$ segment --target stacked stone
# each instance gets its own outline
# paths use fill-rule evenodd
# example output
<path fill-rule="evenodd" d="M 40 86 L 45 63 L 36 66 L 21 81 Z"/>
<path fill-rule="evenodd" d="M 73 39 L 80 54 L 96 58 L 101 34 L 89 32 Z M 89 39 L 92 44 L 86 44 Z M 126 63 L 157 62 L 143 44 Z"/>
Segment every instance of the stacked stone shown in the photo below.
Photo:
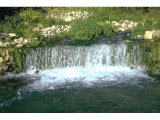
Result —
<path fill-rule="evenodd" d="M 14 33 L 1 33 L 1 39 L 4 39 L 3 43 L 1 40 L 0 43 L 0 48 L 5 47 L 14 46 L 18 48 L 22 47 L 30 42 L 28 39 L 25 39 L 21 37 L 19 38 L 16 37 L 18 36 Z"/>
<path fill-rule="evenodd" d="M 3 51 L 1 51 L 0 54 L 0 71 L 7 71 L 8 70 L 10 65 L 12 64 L 13 60 L 13 56 L 11 56 L 9 55 L 9 51 L 7 50 Z"/>
<path fill-rule="evenodd" d="M 111 21 L 106 21 L 106 23 L 110 23 L 114 26 L 117 27 L 117 31 L 130 31 L 136 26 L 137 26 L 138 23 L 136 22 L 131 21 L 127 20 L 122 20 L 120 21 L 113 21 L 109 22 Z"/>
<path fill-rule="evenodd" d="M 60 15 L 55 16 L 55 15 L 51 13 L 49 16 L 49 17 L 54 18 L 61 19 L 65 21 L 66 22 L 68 22 L 79 19 L 84 19 L 89 17 L 90 16 L 89 12 L 85 11 L 70 11 L 72 12 L 64 13 L 60 13 Z"/>
<path fill-rule="evenodd" d="M 65 33 L 69 31 L 71 27 L 72 26 L 66 25 L 53 25 L 53 26 L 41 29 L 40 32 L 41 35 L 45 37 L 54 36 L 61 33 Z"/>

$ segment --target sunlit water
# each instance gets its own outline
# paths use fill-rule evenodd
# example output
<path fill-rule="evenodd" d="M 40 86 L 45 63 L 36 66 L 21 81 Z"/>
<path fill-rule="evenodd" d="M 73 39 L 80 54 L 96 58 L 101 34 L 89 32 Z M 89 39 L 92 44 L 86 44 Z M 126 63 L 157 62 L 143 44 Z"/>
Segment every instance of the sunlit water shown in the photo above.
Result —
<path fill-rule="evenodd" d="M 148 54 L 144 55 L 144 52 L 141 47 L 136 44 L 130 48 L 127 43 L 119 43 L 117 44 L 103 44 L 88 46 L 60 46 L 37 48 L 33 49 L 25 55 L 25 60 L 23 63 L 25 67 L 25 72 L 16 75 L 10 74 L 8 78 L 12 80 L 13 79 L 24 81 L 25 84 L 19 86 L 7 87 L 2 89 L 2 95 L 0 99 L 0 111 L 3 112 L 159 112 L 160 110 L 160 93 L 157 91 L 160 90 L 158 81 L 148 75 L 146 71 L 148 68 L 145 63 L 143 57 L 148 55 L 154 57 L 152 52 Z"/>

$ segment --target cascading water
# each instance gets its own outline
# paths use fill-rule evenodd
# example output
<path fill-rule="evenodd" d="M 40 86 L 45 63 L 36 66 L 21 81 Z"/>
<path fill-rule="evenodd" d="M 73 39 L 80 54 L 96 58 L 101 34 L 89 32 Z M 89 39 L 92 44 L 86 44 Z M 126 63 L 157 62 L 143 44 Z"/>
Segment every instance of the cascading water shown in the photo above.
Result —
<path fill-rule="evenodd" d="M 27 55 L 25 64 L 26 68 L 33 67 L 36 69 L 41 69 L 41 70 L 57 68 L 72 67 L 86 67 L 105 66 L 119 66 L 132 67 L 130 66 L 139 67 L 143 67 L 142 63 L 141 62 L 141 58 L 140 53 L 138 49 L 139 46 L 133 46 L 135 47 L 134 51 L 132 51 L 128 52 L 128 49 L 126 44 L 124 43 L 120 43 L 122 44 L 110 44 L 94 45 L 89 47 L 85 46 L 79 46 L 81 47 L 73 46 L 59 46 L 48 48 L 39 48 L 35 50 L 33 50 Z"/>
<path fill-rule="evenodd" d="M 32 84 L 28 86 L 35 89 L 54 89 L 55 87 L 72 83 L 77 83 L 85 85 L 93 85 L 96 83 L 102 83 L 102 84 L 106 82 L 111 83 L 127 82 L 132 81 L 132 83 L 137 82 L 137 79 L 143 80 L 149 78 L 146 74 L 143 73 L 144 66 L 141 59 L 141 51 L 139 51 L 139 46 L 132 46 L 135 47 L 131 50 L 128 48 L 127 43 L 120 43 L 116 44 L 101 44 L 89 46 L 60 46 L 41 48 L 37 48 L 36 50 L 32 50 L 28 55 L 27 53 L 26 59 L 24 64 L 26 67 L 28 74 L 33 75 L 37 74 L 41 80 L 38 80 Z"/>

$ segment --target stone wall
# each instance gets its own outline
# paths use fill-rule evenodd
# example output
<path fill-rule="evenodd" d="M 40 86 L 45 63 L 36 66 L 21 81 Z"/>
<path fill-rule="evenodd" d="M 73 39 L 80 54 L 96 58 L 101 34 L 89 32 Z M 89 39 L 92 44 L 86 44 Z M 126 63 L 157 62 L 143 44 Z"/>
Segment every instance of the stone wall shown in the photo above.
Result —
<path fill-rule="evenodd" d="M 0 36 L 1 41 L 0 42 L 0 48 L 11 47 L 12 46 L 13 47 L 20 48 L 30 43 L 32 41 L 30 40 L 22 38 L 24 37 L 21 37 L 17 38 L 19 37 L 15 34 L 17 33 L 1 33 Z"/>
<path fill-rule="evenodd" d="M 54 12 L 50 12 L 47 16 L 48 18 L 52 18 L 61 19 L 65 21 L 66 22 L 70 22 L 74 20 L 80 19 L 84 19 L 89 17 L 89 16 L 92 14 L 86 11 L 72 11 L 65 13 L 61 13 L 57 15 L 54 14 Z"/>
<path fill-rule="evenodd" d="M 22 62 L 22 56 L 21 52 L 17 49 L 11 49 L 1 48 L 0 51 L 0 75 L 2 75 L 6 73 L 7 72 L 13 72 L 17 73 L 15 72 L 20 72 L 22 69 L 22 65 L 23 67 Z"/>

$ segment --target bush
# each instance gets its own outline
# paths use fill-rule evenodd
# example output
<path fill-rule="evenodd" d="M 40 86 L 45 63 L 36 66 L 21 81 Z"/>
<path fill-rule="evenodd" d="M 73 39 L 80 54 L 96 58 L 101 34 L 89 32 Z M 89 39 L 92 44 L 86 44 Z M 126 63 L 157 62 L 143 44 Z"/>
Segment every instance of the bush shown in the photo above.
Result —
<path fill-rule="evenodd" d="M 98 36 L 103 35 L 107 36 L 110 35 L 113 31 L 113 29 L 111 25 L 103 22 L 103 23 L 98 22 L 95 20 L 87 19 L 89 20 L 82 20 L 78 21 L 73 24 L 71 29 L 69 33 L 71 37 L 71 38 L 76 39 L 85 40 L 89 40 L 93 38 L 100 37 Z"/>
<path fill-rule="evenodd" d="M 23 9 L 19 14 L 20 17 L 23 21 L 28 22 L 37 22 L 41 20 L 42 19 L 42 15 L 40 11 L 32 9 L 33 8 L 26 8 L 28 9 Z"/>
<path fill-rule="evenodd" d="M 113 26 L 111 24 L 103 22 L 101 22 L 97 23 L 101 26 L 101 31 L 102 35 L 107 36 L 111 34 L 115 31 Z"/>
<path fill-rule="evenodd" d="M 98 36 L 101 32 L 101 26 L 94 21 L 88 20 L 79 20 L 73 24 L 71 29 L 70 32 L 71 38 L 76 39 L 85 40 L 89 40 L 94 37 L 98 37 Z"/>
<path fill-rule="evenodd" d="M 0 28 L 0 32 L 14 32 L 16 28 L 17 29 L 18 28 L 19 29 L 22 25 L 22 20 L 18 17 L 20 16 L 14 15 L 16 16 L 9 16 L 5 17 L 5 20 L 0 22 L 1 27 Z"/>
<path fill-rule="evenodd" d="M 33 38 L 37 38 L 38 36 L 39 35 L 35 32 L 33 32 L 33 28 L 29 26 L 27 27 L 21 27 L 21 28 L 16 30 L 16 33 L 20 36 L 24 37 L 25 38 L 32 39 Z"/>

